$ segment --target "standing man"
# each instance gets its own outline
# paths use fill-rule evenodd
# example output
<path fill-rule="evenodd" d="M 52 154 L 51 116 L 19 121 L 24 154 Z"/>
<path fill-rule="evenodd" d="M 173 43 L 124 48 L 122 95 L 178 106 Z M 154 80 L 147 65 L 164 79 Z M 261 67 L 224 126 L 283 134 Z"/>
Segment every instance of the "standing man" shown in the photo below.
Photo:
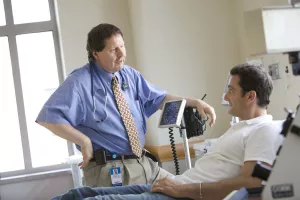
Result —
<path fill-rule="evenodd" d="M 89 63 L 82 67 L 73 71 L 47 101 L 38 116 L 37 122 L 59 136 L 76 144 L 83 156 L 83 162 L 79 164 L 84 170 L 84 184 L 91 187 L 102 186 L 111 186 L 122 181 L 122 185 L 150 183 L 157 179 L 166 177 L 170 174 L 158 166 L 150 154 L 143 149 L 145 143 L 146 125 L 145 117 L 149 117 L 159 109 L 161 109 L 165 101 L 184 98 L 170 95 L 145 80 L 139 72 L 124 64 L 126 56 L 126 51 L 122 31 L 117 27 L 110 24 L 99 24 L 88 33 L 87 48 Z M 211 117 L 210 126 L 215 123 L 216 116 L 213 108 L 201 100 L 185 98 L 188 106 L 196 107 L 204 119 L 208 113 Z M 123 180 L 114 180 L 110 172 L 117 168 Z"/>

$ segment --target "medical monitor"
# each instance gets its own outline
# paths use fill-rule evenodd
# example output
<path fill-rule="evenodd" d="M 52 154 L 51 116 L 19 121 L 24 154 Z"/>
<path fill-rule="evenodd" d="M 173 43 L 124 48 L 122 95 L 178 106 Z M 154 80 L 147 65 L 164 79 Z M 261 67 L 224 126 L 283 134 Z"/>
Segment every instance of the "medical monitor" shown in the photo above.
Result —
<path fill-rule="evenodd" d="M 158 127 L 161 128 L 176 127 L 180 127 L 180 125 L 184 110 L 186 104 L 186 100 L 184 99 L 182 100 L 168 101 L 164 104 L 160 118 Z"/>

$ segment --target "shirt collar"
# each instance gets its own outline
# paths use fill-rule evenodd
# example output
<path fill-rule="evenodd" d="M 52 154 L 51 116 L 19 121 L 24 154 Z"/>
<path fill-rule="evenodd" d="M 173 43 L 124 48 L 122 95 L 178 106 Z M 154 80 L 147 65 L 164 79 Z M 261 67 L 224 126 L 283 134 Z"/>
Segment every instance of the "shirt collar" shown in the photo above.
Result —
<path fill-rule="evenodd" d="M 106 82 L 111 82 L 112 80 L 113 74 L 104 70 L 102 66 L 101 66 L 96 62 L 94 62 L 94 63 L 96 70 L 95 70 L 98 75 Z M 117 78 L 120 84 L 121 78 L 120 71 L 115 72 L 114 74 Z"/>
<path fill-rule="evenodd" d="M 273 119 L 272 115 L 264 115 L 251 119 L 243 121 L 246 122 L 248 125 L 255 124 L 262 122 L 271 122 Z"/>

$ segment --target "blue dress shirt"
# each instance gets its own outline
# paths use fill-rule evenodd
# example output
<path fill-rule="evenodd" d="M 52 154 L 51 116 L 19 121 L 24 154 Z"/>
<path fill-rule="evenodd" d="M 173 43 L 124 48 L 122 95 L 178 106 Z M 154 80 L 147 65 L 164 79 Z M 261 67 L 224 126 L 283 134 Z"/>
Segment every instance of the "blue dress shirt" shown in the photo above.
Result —
<path fill-rule="evenodd" d="M 115 101 L 111 85 L 112 78 L 112 74 L 105 71 L 95 63 L 91 63 L 84 66 L 73 71 L 54 93 L 51 96 L 45 104 L 37 117 L 37 121 L 60 124 L 69 124 L 90 138 L 92 142 L 94 151 L 100 149 L 105 149 L 111 152 L 121 155 L 131 155 L 132 153 L 127 133 L 123 123 Z M 145 143 L 146 124 L 145 117 L 149 117 L 156 112 L 166 96 L 166 92 L 156 87 L 152 84 L 146 81 L 140 73 L 131 67 L 124 65 L 122 69 L 114 74 L 116 75 L 120 84 L 136 124 L 142 147 Z M 93 95 L 94 96 L 96 109 L 94 113 Z M 101 122 L 96 122 L 97 119 Z"/>

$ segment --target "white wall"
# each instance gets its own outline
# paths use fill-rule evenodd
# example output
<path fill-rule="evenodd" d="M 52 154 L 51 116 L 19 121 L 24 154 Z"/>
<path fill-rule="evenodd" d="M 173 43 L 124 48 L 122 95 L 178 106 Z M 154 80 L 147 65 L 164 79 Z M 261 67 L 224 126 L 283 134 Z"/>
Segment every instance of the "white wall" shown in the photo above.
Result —
<path fill-rule="evenodd" d="M 207 92 L 206 101 L 216 108 L 217 116 L 217 122 L 214 128 L 206 132 L 206 137 L 214 137 L 218 136 L 228 128 L 229 124 L 230 118 L 227 114 L 227 109 L 221 105 L 221 98 L 226 81 L 228 72 L 238 61 L 239 56 L 236 26 L 234 22 L 234 6 L 232 1 L 228 0 L 221 1 L 215 0 L 206 1 L 192 0 L 185 1 L 177 0 L 153 0 L 149 1 L 145 0 L 129 0 L 129 5 L 133 34 L 137 67 L 148 80 L 172 94 L 176 94 L 186 96 L 200 98 Z M 157 145 L 169 143 L 166 129 L 161 130 L 157 129 L 158 113 L 149 120 L 149 133 L 153 135 L 148 137 L 148 143 Z"/>
<path fill-rule="evenodd" d="M 16 183 L 8 184 L 4 185 L 0 185 L 0 199 L 3 200 L 19 200 L 23 199 L 30 200 L 48 200 L 54 197 L 63 193 L 64 193 L 71 188 L 73 188 L 73 182 L 72 177 L 69 173 L 68 175 L 61 175 L 58 177 L 53 177 L 45 179 L 41 179 Z"/>
<path fill-rule="evenodd" d="M 292 70 L 289 64 L 287 55 L 279 54 L 274 54 L 264 55 L 256 57 L 250 57 L 248 52 L 247 46 L 246 35 L 244 25 L 243 12 L 270 6 L 277 6 L 288 5 L 288 0 L 242 0 L 235 0 L 236 13 L 236 17 L 238 26 L 238 30 L 240 46 L 240 62 L 245 62 L 247 58 L 252 59 L 257 59 L 261 60 L 267 70 L 270 64 L 279 63 L 279 68 L 281 79 L 275 80 L 273 82 L 274 87 L 273 92 L 271 96 L 271 102 L 268 108 L 268 112 L 273 115 L 274 119 L 285 119 L 287 115 L 284 111 L 284 107 L 286 107 L 295 110 L 295 109 L 299 102 L 298 93 L 299 93 L 300 77 L 296 77 L 292 74 Z M 285 74 L 285 67 L 288 66 L 289 70 L 289 74 Z"/>
<path fill-rule="evenodd" d="M 59 30 L 61 39 L 63 58 L 64 56 L 63 62 L 65 66 L 65 70 L 67 75 L 75 69 L 82 66 L 88 62 L 87 55 L 86 46 L 87 34 L 93 27 L 101 23 L 110 23 L 114 24 L 120 28 L 124 34 L 128 57 L 127 55 L 126 65 L 127 64 L 135 66 L 135 56 L 133 52 L 132 37 L 132 31 L 129 20 L 128 1 L 126 0 L 56 0 L 58 11 Z"/>

